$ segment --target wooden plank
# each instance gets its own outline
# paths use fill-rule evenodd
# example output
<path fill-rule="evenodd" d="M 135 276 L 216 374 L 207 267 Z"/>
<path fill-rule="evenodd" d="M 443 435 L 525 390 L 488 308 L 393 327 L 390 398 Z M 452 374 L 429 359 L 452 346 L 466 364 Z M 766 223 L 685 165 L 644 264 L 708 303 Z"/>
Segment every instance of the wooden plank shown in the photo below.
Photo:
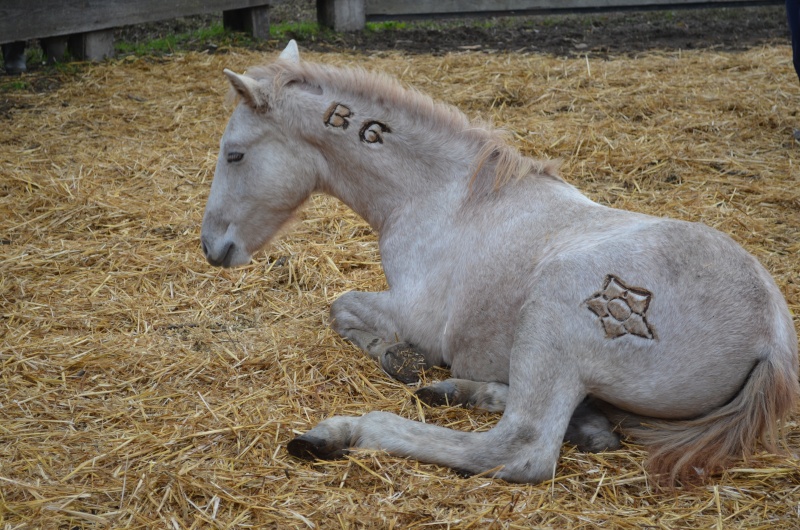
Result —
<path fill-rule="evenodd" d="M 337 31 L 355 31 L 363 29 L 366 21 L 364 0 L 317 0 L 317 13 L 318 23 L 323 26 L 331 28 Z"/>
<path fill-rule="evenodd" d="M 763 1 L 743 0 L 365 0 L 366 19 L 379 19 L 383 17 L 394 16 L 455 15 L 510 12 L 523 13 L 600 10 L 636 9 L 703 7 L 719 7 L 749 5 L 761 5 L 782 4 L 784 0 L 767 0 Z"/>
<path fill-rule="evenodd" d="M 276 3 L 274 0 L 75 0 L 1 0 L 0 5 L 0 42 L 6 42 L 98 31 L 119 26 L 144 23 L 179 17 L 246 8 L 263 7 Z"/>

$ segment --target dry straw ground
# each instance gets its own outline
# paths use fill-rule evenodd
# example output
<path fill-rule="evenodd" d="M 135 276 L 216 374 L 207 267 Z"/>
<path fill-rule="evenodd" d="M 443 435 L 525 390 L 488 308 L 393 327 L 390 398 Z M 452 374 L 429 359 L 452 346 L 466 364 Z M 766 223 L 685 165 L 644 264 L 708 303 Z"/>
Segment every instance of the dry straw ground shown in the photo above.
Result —
<path fill-rule="evenodd" d="M 460 409 L 430 409 L 411 401 L 411 390 L 395 382 L 325 327 L 329 303 L 346 290 L 384 288 L 374 236 L 365 224 L 334 199 L 314 198 L 286 235 L 244 269 L 220 271 L 205 264 L 198 247 L 199 226 L 225 118 L 223 66 L 242 70 L 269 57 L 232 49 L 228 54 L 131 59 L 93 66 L 49 93 L 12 95 L 17 106 L 0 119 L 0 520 L 3 528 L 568 528 L 797 528 L 800 524 L 800 431 L 797 415 L 789 422 L 786 455 L 759 455 L 698 489 L 658 493 L 642 469 L 643 453 L 635 445 L 607 454 L 585 455 L 565 446 L 555 479 L 540 485 L 513 485 L 483 477 L 459 478 L 450 470 L 370 452 L 318 466 L 287 457 L 285 442 L 328 415 L 383 410 L 464 430 L 489 429 L 498 416 Z M 475 117 L 489 118 L 512 131 L 518 147 L 531 156 L 563 158 L 563 175 L 602 204 L 707 223 L 731 234 L 771 270 L 796 314 L 800 314 L 800 147 L 792 138 L 792 128 L 800 125 L 800 88 L 790 66 L 788 47 L 769 47 L 738 53 L 708 51 L 659 53 L 602 60 L 535 55 L 462 53 L 439 56 L 309 54 L 308 59 L 389 72 Z"/>

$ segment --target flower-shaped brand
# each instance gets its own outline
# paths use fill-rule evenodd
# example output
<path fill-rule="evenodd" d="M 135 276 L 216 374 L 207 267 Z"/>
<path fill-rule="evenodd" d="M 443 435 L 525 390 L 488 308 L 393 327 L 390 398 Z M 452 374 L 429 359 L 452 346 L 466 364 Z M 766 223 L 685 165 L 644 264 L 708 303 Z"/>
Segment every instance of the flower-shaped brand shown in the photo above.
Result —
<path fill-rule="evenodd" d="M 628 286 L 617 277 L 613 275 L 608 275 L 605 280 L 603 290 L 596 293 L 585 302 L 588 308 L 600 319 L 607 338 L 613 339 L 627 334 L 631 334 L 648 339 L 654 339 L 655 335 L 653 329 L 647 320 L 646 313 L 652 298 L 652 293 L 642 288 Z"/>

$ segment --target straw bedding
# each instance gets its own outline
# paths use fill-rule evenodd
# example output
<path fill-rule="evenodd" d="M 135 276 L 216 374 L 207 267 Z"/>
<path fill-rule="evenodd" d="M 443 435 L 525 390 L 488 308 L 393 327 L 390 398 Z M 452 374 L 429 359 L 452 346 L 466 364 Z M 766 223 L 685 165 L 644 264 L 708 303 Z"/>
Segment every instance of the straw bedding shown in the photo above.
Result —
<path fill-rule="evenodd" d="M 489 429 L 498 415 L 455 408 L 430 409 L 411 400 L 412 390 L 387 378 L 376 365 L 325 327 L 329 303 L 344 291 L 385 289 L 375 239 L 368 226 L 335 200 L 315 196 L 283 237 L 245 268 L 226 271 L 207 266 L 198 247 L 199 226 L 225 120 L 223 66 L 241 71 L 268 58 L 240 49 L 224 54 L 131 59 L 88 67 L 44 93 L 12 93 L 0 121 L 0 518 L 3 528 L 420 528 L 797 528 L 800 523 L 800 432 L 796 414 L 788 424 L 785 455 L 759 454 L 700 488 L 659 492 L 642 469 L 643 451 L 631 444 L 616 452 L 592 455 L 564 446 L 554 480 L 538 485 L 513 485 L 483 477 L 461 478 L 447 469 L 363 451 L 337 463 L 311 464 L 291 459 L 284 449 L 288 440 L 327 416 L 381 410 L 463 430 Z M 468 53 L 439 56 L 308 54 L 308 59 L 386 71 L 477 118 L 488 118 L 513 132 L 513 142 L 527 155 L 563 159 L 562 174 L 596 200 L 613 206 L 707 223 L 732 235 L 772 271 L 795 314 L 800 313 L 800 146 L 792 138 L 800 95 L 787 47 L 769 47 L 738 53 L 707 51 L 664 53 L 606 59 Z M 441 370 L 428 373 L 428 381 L 448 376 Z"/>

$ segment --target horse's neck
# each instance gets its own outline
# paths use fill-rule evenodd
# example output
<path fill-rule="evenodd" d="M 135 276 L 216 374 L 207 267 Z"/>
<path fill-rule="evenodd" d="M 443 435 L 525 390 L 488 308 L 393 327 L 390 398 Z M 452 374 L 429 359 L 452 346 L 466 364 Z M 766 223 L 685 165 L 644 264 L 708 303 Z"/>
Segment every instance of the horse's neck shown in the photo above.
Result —
<path fill-rule="evenodd" d="M 310 91 L 301 84 L 286 90 L 279 108 L 286 132 L 303 139 L 321 153 L 324 169 L 319 177 L 318 190 L 339 198 L 380 231 L 387 218 L 405 205 L 422 197 L 437 197 L 443 208 L 448 208 L 455 180 L 463 181 L 462 192 L 467 193 L 471 166 L 480 148 L 466 118 L 456 111 L 450 111 L 415 93 L 406 91 L 394 83 L 358 71 L 352 72 L 345 78 L 336 71 L 315 70 L 310 67 L 310 72 L 300 72 L 322 86 L 322 91 Z"/>
<path fill-rule="evenodd" d="M 323 178 L 322 190 L 340 199 L 368 222 L 375 230 L 382 231 L 388 218 L 399 214 L 409 208 L 419 210 L 428 208 L 438 210 L 440 214 L 457 209 L 469 192 L 470 167 L 475 154 L 456 142 L 422 142 L 405 146 L 391 145 L 392 139 L 387 137 L 382 144 L 362 141 L 354 146 L 356 151 L 361 151 L 361 156 L 353 156 L 337 147 L 329 146 L 325 153 L 331 172 Z"/>
<path fill-rule="evenodd" d="M 328 83 L 322 90 L 307 97 L 307 90 L 294 91 L 295 97 L 285 99 L 285 121 L 294 129 L 293 133 L 305 139 L 321 152 L 326 168 L 320 176 L 319 189 L 340 199 L 368 221 L 373 228 L 381 231 L 387 219 L 410 208 L 424 216 L 426 208 L 439 211 L 430 215 L 437 217 L 457 210 L 473 191 L 491 194 L 492 188 L 508 179 L 495 180 L 496 176 L 520 177 L 531 172 L 547 172 L 546 168 L 537 166 L 510 149 L 493 133 L 471 124 L 463 114 L 415 93 L 406 91 L 394 84 L 356 72 L 354 77 L 364 77 L 353 86 L 339 79 Z M 322 74 L 321 84 L 326 82 Z"/>

